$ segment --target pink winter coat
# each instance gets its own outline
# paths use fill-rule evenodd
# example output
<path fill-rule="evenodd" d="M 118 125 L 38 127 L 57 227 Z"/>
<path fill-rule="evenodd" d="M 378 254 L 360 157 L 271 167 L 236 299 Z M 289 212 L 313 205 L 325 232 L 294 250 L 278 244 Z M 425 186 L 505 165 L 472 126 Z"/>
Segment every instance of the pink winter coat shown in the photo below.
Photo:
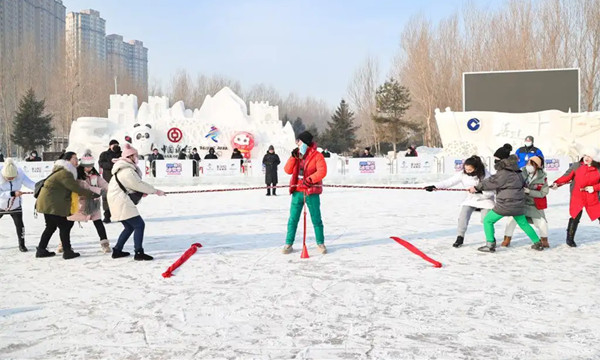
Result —
<path fill-rule="evenodd" d="M 101 220 L 101 205 L 100 198 L 94 199 L 86 197 L 79 197 L 79 209 L 77 213 L 66 218 L 71 221 L 83 222 Z M 100 175 L 88 175 L 86 180 L 78 180 L 79 185 L 84 188 L 92 191 L 98 194 L 106 194 L 108 188 L 108 184 Z"/>

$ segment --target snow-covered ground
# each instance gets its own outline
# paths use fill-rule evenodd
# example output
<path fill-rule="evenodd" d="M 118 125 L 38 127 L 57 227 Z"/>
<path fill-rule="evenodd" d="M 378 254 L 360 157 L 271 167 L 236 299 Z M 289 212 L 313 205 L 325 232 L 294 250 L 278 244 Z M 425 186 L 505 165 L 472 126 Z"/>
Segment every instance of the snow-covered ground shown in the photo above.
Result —
<path fill-rule="evenodd" d="M 60 257 L 36 259 L 33 251 L 43 228 L 43 218 L 32 218 L 33 198 L 26 198 L 25 220 L 29 253 L 18 252 L 12 221 L 6 217 L 0 220 L 0 359 L 186 359 L 215 358 L 470 359 L 596 359 L 600 357 L 600 265 L 600 227 L 584 216 L 577 238 L 578 248 L 569 248 L 563 243 L 568 215 L 568 191 L 566 187 L 551 193 L 549 211 L 551 250 L 540 252 L 532 251 L 524 234 L 518 230 L 512 247 L 499 249 L 495 255 L 475 251 L 485 241 L 478 216 L 473 220 L 463 248 L 453 249 L 459 204 L 464 194 L 452 192 L 326 189 L 321 201 L 329 255 L 317 255 L 312 228 L 309 224 L 310 259 L 300 259 L 301 224 L 294 253 L 282 256 L 280 249 L 284 241 L 290 199 L 283 189 L 278 197 L 267 197 L 260 191 L 146 197 L 140 208 L 146 221 L 145 250 L 156 258 L 154 262 L 138 263 L 131 258 L 114 260 L 102 253 L 92 224 L 75 225 L 72 235 L 74 247 L 83 256 L 67 262 Z M 204 246 L 168 280 L 161 273 L 196 241 Z M 439 270 L 388 238 L 399 235 L 445 265 Z M 119 223 L 106 227 L 112 243 L 122 229 Z M 59 234 L 55 234 L 50 247 L 55 248 Z M 500 236 L 503 223 L 496 226 Z M 132 239 L 125 248 L 132 250 Z"/>

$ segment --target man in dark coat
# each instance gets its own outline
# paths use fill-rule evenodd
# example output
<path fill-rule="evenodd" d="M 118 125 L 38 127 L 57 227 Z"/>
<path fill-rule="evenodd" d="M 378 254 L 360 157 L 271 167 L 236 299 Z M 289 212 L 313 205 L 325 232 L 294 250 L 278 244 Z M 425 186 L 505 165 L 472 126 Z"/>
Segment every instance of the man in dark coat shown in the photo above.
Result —
<path fill-rule="evenodd" d="M 102 175 L 105 181 L 110 182 L 112 175 L 112 170 L 113 166 L 117 159 L 121 157 L 121 149 L 117 140 L 114 139 L 109 142 L 109 149 L 101 153 L 99 157 L 99 165 L 102 170 Z M 106 194 L 102 196 L 103 201 L 104 217 L 104 223 L 111 223 L 111 215 Z"/>
<path fill-rule="evenodd" d="M 164 155 L 160 154 L 157 148 L 154 148 L 152 154 L 149 155 L 148 158 L 151 168 L 153 177 L 156 177 L 156 165 L 155 161 L 160 160 L 164 160 Z"/>
<path fill-rule="evenodd" d="M 197 148 L 193 148 L 192 151 L 192 152 L 189 157 L 190 159 L 194 160 L 193 165 L 193 175 L 194 177 L 198 176 L 198 171 L 199 163 L 201 160 L 200 156 L 197 151 Z"/>
<path fill-rule="evenodd" d="M 206 155 L 205 155 L 204 159 L 218 159 L 217 155 L 215 153 L 215 149 L 212 147 L 209 148 L 209 153 Z"/>
<path fill-rule="evenodd" d="M 35 150 L 30 153 L 30 156 L 25 159 L 26 162 L 35 162 L 42 161 L 42 160 L 38 155 L 36 151 Z"/>
<path fill-rule="evenodd" d="M 268 187 L 266 196 L 271 196 L 271 186 L 276 186 L 278 182 L 278 177 L 277 168 L 280 163 L 279 155 L 275 154 L 274 147 L 270 145 L 267 152 L 263 158 L 262 162 L 265 167 L 265 181 Z M 276 195 L 276 188 L 273 188 L 273 195 Z"/>
<path fill-rule="evenodd" d="M 363 154 L 362 153 L 361 157 L 366 158 L 371 158 L 375 156 L 370 152 L 370 147 L 366 147 Z"/>
<path fill-rule="evenodd" d="M 243 167 L 243 160 L 244 158 L 242 154 L 239 150 L 240 149 L 234 148 L 231 157 L 231 159 L 240 159 L 240 166 Z"/>

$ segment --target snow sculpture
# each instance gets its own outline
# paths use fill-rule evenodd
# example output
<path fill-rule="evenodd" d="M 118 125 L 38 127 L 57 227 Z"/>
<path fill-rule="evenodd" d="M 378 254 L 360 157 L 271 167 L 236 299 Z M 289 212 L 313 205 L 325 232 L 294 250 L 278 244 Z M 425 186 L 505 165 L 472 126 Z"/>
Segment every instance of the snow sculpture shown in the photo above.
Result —
<path fill-rule="evenodd" d="M 187 109 L 181 100 L 169 107 L 169 98 L 152 96 L 138 108 L 136 95 L 111 95 L 107 118 L 81 117 L 72 124 L 68 149 L 79 153 L 88 148 L 97 156 L 106 149 L 111 139 L 116 139 L 122 143 L 128 140 L 142 154 L 149 154 L 154 146 L 167 157 L 176 157 L 182 149 L 188 154 L 194 146 L 202 156 L 210 147 L 214 147 L 219 157 L 230 158 L 234 146 L 238 147 L 245 157 L 262 159 L 270 144 L 274 146 L 277 152 L 285 153 L 294 147 L 295 136 L 290 123 L 282 127 L 277 106 L 272 106 L 267 102 L 249 102 L 249 112 L 245 102 L 230 89 L 225 87 L 212 97 L 208 94 L 200 109 Z"/>
<path fill-rule="evenodd" d="M 574 158 L 578 156 L 581 148 L 586 147 L 597 147 L 600 139 L 600 112 L 568 113 L 556 110 L 517 114 L 493 112 L 453 112 L 447 107 L 443 113 L 437 108 L 435 112 L 436 120 L 446 155 L 455 155 L 468 156 L 470 151 L 476 151 L 477 155 L 490 156 L 500 146 L 505 143 L 511 144 L 515 150 L 523 145 L 524 138 L 529 135 L 534 136 L 536 145 L 546 154 L 567 156 Z"/>

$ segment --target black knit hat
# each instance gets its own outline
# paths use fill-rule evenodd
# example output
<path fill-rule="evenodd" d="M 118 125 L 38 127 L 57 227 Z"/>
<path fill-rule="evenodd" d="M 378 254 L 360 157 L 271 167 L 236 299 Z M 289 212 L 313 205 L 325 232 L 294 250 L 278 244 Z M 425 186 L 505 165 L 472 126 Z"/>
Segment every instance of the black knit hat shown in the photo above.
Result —
<path fill-rule="evenodd" d="M 534 141 L 534 137 L 530 135 L 528 135 L 527 137 L 526 135 L 525 141 L 529 140 L 530 141 L 533 143 Z"/>
<path fill-rule="evenodd" d="M 510 153 L 512 150 L 512 146 L 509 144 L 504 144 L 503 146 L 496 150 L 496 151 L 493 156 L 501 160 L 507 159 L 510 155 Z"/>
<path fill-rule="evenodd" d="M 111 146 L 115 144 L 117 144 L 118 146 L 119 142 L 117 140 L 113 139 L 109 142 L 109 146 Z"/>
<path fill-rule="evenodd" d="M 308 145 L 311 145 L 313 141 L 313 136 L 310 132 L 306 131 L 304 131 L 297 136 L 297 139 L 301 140 L 304 143 Z"/>

